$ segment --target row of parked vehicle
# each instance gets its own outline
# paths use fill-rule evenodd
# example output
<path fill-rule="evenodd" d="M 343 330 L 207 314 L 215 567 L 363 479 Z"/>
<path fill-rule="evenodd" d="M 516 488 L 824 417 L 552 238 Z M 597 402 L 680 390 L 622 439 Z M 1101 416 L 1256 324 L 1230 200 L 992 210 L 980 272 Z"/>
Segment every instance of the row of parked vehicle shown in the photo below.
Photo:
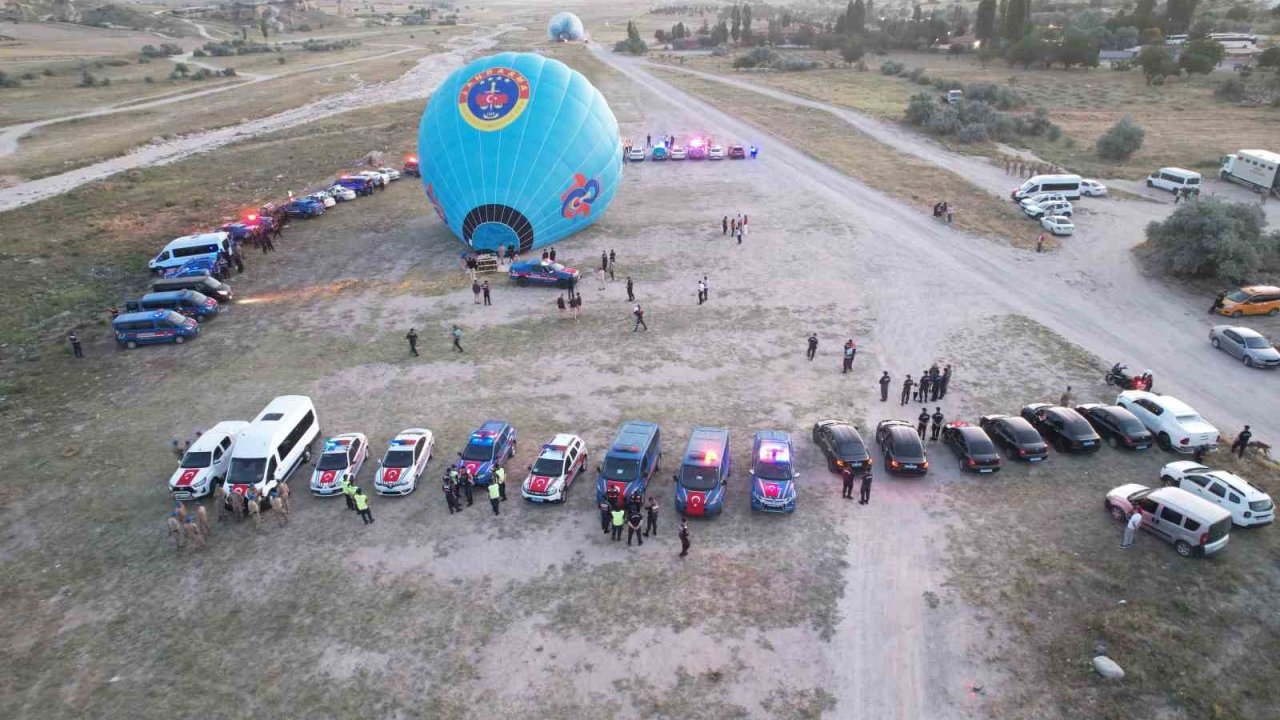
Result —
<path fill-rule="evenodd" d="M 1071 202 L 1085 196 L 1094 197 L 1105 197 L 1108 192 L 1107 187 L 1098 181 L 1068 174 L 1034 176 L 1012 191 L 1011 196 L 1026 216 L 1039 222 L 1044 229 L 1055 235 L 1072 235 L 1076 229 L 1073 223 L 1074 208 Z"/>
<path fill-rule="evenodd" d="M 666 145 L 660 144 L 648 149 L 634 145 L 624 151 L 624 160 L 631 162 L 642 162 L 648 159 L 654 161 L 707 160 L 740 159 L 755 158 L 758 154 L 758 148 L 738 143 L 730 144 L 727 149 L 723 146 L 700 138 L 690 140 L 688 146 L 677 144 Z"/>
<path fill-rule="evenodd" d="M 290 199 L 282 204 L 270 203 L 214 230 L 183 236 L 170 241 L 147 265 L 154 278 L 149 292 L 137 299 L 126 301 L 124 311 L 112 319 L 112 328 L 118 345 L 131 350 L 141 345 L 168 343 L 182 344 L 198 336 L 202 322 L 217 316 L 222 308 L 233 300 L 233 291 L 224 281 L 229 273 L 232 256 L 240 253 L 244 244 L 264 242 L 290 218 L 311 218 L 322 214 L 329 207 L 367 195 L 401 177 L 402 172 L 389 166 L 374 170 L 344 173 L 328 188 Z M 411 156 L 405 160 L 403 174 L 418 175 L 418 158 Z"/>

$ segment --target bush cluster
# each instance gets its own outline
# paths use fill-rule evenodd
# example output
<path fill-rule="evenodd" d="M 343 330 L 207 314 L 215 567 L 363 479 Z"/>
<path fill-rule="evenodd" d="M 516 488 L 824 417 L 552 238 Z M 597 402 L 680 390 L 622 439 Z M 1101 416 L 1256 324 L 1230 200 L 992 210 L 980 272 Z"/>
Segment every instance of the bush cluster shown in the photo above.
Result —
<path fill-rule="evenodd" d="M 163 43 L 157 47 L 149 44 L 145 45 L 140 49 L 140 56 L 147 58 L 159 58 L 179 55 L 183 54 L 183 49 L 179 46 L 173 43 Z"/>
<path fill-rule="evenodd" d="M 278 48 L 268 44 L 238 38 L 230 41 L 212 42 L 206 43 L 200 50 L 192 53 L 201 52 L 214 57 L 225 57 L 230 56 L 279 52 Z"/>
<path fill-rule="evenodd" d="M 1108 160 L 1121 161 L 1127 160 L 1132 154 L 1142 147 L 1146 132 L 1139 126 L 1134 123 L 1130 117 L 1126 116 L 1116 123 L 1102 136 L 1096 141 L 1095 148 L 1096 153 L 1101 157 Z"/>
<path fill-rule="evenodd" d="M 954 136 L 962 143 L 984 142 L 988 140 L 1006 141 L 1017 136 L 1048 136 L 1052 141 L 1060 138 L 1061 130 L 1050 121 L 1047 110 L 1039 108 L 1030 113 L 1012 113 L 1003 110 L 985 100 L 968 97 L 954 105 L 944 103 L 932 93 L 918 93 L 911 98 L 906 111 L 906 121 L 933 134 L 944 136 Z"/>
<path fill-rule="evenodd" d="M 1183 278 L 1220 280 L 1233 283 L 1258 282 L 1274 279 L 1280 268 L 1280 231 L 1265 232 L 1266 220 L 1262 210 L 1257 204 L 1233 203 L 1210 197 L 1179 207 L 1165 221 L 1149 223 L 1146 235 L 1160 269 L 1167 274 Z"/>
<path fill-rule="evenodd" d="M 358 46 L 361 44 L 359 40 L 353 39 L 344 39 L 326 40 L 308 39 L 302 44 L 302 48 L 306 51 L 313 52 L 321 52 L 334 51 Z"/>

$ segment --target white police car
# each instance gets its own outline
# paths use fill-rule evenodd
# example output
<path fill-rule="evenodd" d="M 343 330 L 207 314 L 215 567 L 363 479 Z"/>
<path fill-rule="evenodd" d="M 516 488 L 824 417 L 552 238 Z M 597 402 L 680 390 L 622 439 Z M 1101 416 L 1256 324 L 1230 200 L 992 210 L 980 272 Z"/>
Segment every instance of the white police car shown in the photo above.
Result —
<path fill-rule="evenodd" d="M 339 184 L 335 184 L 325 191 L 338 202 L 354 200 L 357 198 L 357 193 L 353 190 Z"/>
<path fill-rule="evenodd" d="M 220 482 L 225 478 L 235 440 L 250 423 L 244 421 L 222 421 L 204 433 L 189 447 L 169 481 L 170 492 L 175 499 L 185 500 L 203 497 L 211 493 L 216 482 Z"/>
<path fill-rule="evenodd" d="M 588 454 L 583 440 L 577 435 L 562 433 L 556 435 L 551 441 L 543 445 L 539 457 L 529 468 L 529 474 L 522 484 L 522 497 L 533 502 L 563 502 L 568 488 L 573 481 L 585 468 Z"/>
<path fill-rule="evenodd" d="M 325 440 L 320 457 L 317 461 L 309 485 L 311 492 L 319 496 L 335 496 L 341 494 L 342 482 L 344 478 L 350 482 L 354 482 L 367 456 L 368 442 L 367 437 L 361 433 L 344 433 Z"/>
<path fill-rule="evenodd" d="M 410 428 L 399 433 L 389 444 L 388 450 L 380 462 L 374 480 L 374 491 L 381 495 L 407 495 L 416 489 L 418 478 L 425 469 L 433 453 L 434 441 L 433 433 L 429 429 L 421 428 Z"/>

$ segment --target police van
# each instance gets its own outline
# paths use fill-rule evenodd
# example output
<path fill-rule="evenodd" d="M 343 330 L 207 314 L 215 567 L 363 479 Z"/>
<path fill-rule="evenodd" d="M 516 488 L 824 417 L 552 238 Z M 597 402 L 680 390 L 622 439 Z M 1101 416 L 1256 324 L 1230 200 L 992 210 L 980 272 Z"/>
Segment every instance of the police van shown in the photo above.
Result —
<path fill-rule="evenodd" d="M 180 267 L 192 260 L 200 258 L 210 258 L 216 261 L 220 253 L 231 254 L 232 250 L 230 235 L 225 232 L 211 232 L 184 236 L 170 241 L 160 253 L 148 263 L 150 270 L 158 274 L 167 269 Z"/>
<path fill-rule="evenodd" d="M 680 470 L 673 478 L 675 482 L 675 510 L 685 516 L 704 516 L 717 515 L 724 509 L 725 483 L 731 473 L 731 461 L 729 447 L 729 434 L 727 428 L 703 427 L 694 427 L 687 444 Z"/>
<path fill-rule="evenodd" d="M 1058 174 L 1056 175 L 1036 175 L 1026 181 L 1011 192 L 1011 198 L 1016 202 L 1038 193 L 1059 193 L 1067 200 L 1079 200 L 1081 196 L 1081 189 L 1082 176 L 1070 174 Z"/>
<path fill-rule="evenodd" d="M 229 285 L 214 278 L 208 274 L 199 275 L 156 279 L 151 283 L 151 291 L 156 292 L 165 292 L 188 289 L 193 290 L 218 301 L 220 305 L 231 302 L 233 298 L 233 293 Z"/>
<path fill-rule="evenodd" d="M 658 424 L 642 421 L 627 421 L 621 428 L 605 453 L 602 465 L 597 466 L 597 503 L 605 502 L 611 488 L 623 499 L 637 493 L 643 494 L 652 475 L 659 469 L 661 458 L 661 436 Z"/>
<path fill-rule="evenodd" d="M 187 339 L 197 337 L 200 325 L 194 320 L 171 310 L 154 310 L 156 311 L 130 312 L 121 314 L 111 321 L 117 344 L 128 349 L 134 349 L 141 345 L 165 343 L 183 344 Z"/>
<path fill-rule="evenodd" d="M 280 484 L 285 482 L 300 465 L 310 460 L 312 444 L 321 431 L 317 413 L 311 397 L 296 395 L 287 395 L 275 398 L 265 407 L 236 440 L 224 485 L 225 492 L 244 494 L 251 486 L 262 498 Z"/>
<path fill-rule="evenodd" d="M 218 314 L 219 306 L 217 301 L 192 289 L 148 293 L 138 300 L 126 302 L 126 309 L 131 312 L 153 310 L 172 310 L 200 321 L 214 317 Z"/>

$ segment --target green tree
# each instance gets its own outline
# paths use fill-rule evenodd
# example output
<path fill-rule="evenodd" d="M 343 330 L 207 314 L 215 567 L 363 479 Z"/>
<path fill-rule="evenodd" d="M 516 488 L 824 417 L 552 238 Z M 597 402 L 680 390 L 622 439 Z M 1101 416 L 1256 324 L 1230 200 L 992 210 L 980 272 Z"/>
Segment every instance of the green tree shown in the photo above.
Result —
<path fill-rule="evenodd" d="M 1142 69 L 1148 85 L 1154 82 L 1158 84 L 1163 83 L 1164 78 L 1168 76 L 1177 76 L 1180 72 L 1177 64 L 1166 49 L 1162 46 L 1144 46 L 1136 58 L 1136 62 Z"/>
<path fill-rule="evenodd" d="M 780 21 L 770 18 L 768 21 L 768 27 L 767 36 L 768 42 L 772 45 L 778 45 L 783 44 L 784 38 Z"/>
<path fill-rule="evenodd" d="M 978 49 L 976 55 L 981 67 L 985 69 L 989 63 L 1000 57 L 1000 52 L 995 41 L 984 42 Z"/>
<path fill-rule="evenodd" d="M 1209 74 L 1225 56 L 1225 50 L 1223 45 L 1215 40 L 1207 39 L 1200 39 L 1190 41 L 1184 44 L 1178 62 L 1178 66 L 1189 74 Z"/>
<path fill-rule="evenodd" d="M 269 25 L 268 21 L 266 17 L 262 17 L 259 21 L 259 29 L 262 35 L 265 42 L 268 38 Z"/>
<path fill-rule="evenodd" d="M 1261 273 L 1274 272 L 1280 268 L 1280 231 L 1264 234 L 1266 220 L 1262 210 L 1257 204 L 1233 203 L 1210 197 L 1193 204 L 1185 204 L 1177 209 L 1164 221 L 1150 223 L 1146 230 L 1147 239 L 1163 272 L 1180 278 L 1215 279 L 1233 282 L 1246 282 Z"/>
<path fill-rule="evenodd" d="M 1003 36 L 1010 41 L 1015 42 L 1026 36 L 1029 22 L 1029 0 L 1008 0 Z"/>
<path fill-rule="evenodd" d="M 874 0 L 866 0 L 865 11 L 865 19 L 874 22 L 878 25 L 878 19 L 875 15 L 874 4 Z"/>
<path fill-rule="evenodd" d="M 1146 132 L 1139 126 L 1134 123 L 1130 117 L 1125 116 L 1098 139 L 1095 144 L 1095 150 L 1100 158 L 1115 161 L 1125 161 L 1135 152 L 1142 147 Z"/>
<path fill-rule="evenodd" d="M 743 41 L 749 44 L 753 43 L 752 20 L 751 6 L 748 4 L 744 4 L 742 12 L 742 33 Z"/>
<path fill-rule="evenodd" d="M 721 45 L 727 43 L 729 38 L 729 30 L 725 22 L 722 19 L 711 31 L 710 35 L 713 45 Z"/>
<path fill-rule="evenodd" d="M 1046 48 L 1044 43 L 1037 33 L 1027 33 L 1008 49 L 1005 57 L 1010 65 L 1019 64 L 1028 69 L 1032 64 L 1046 59 Z"/>
<path fill-rule="evenodd" d="M 1130 23 L 1142 30 L 1155 26 L 1154 13 L 1155 0 L 1138 0 L 1137 5 L 1133 13 L 1130 17 Z"/>
<path fill-rule="evenodd" d="M 1186 33 L 1190 26 L 1197 4 L 1199 0 L 1167 0 L 1165 27 L 1169 33 L 1177 34 Z"/>
<path fill-rule="evenodd" d="M 1257 56 L 1256 60 L 1258 68 L 1280 68 L 1280 46 L 1274 46 L 1265 50 Z"/>
<path fill-rule="evenodd" d="M 1054 59 L 1066 68 L 1076 65 L 1084 67 L 1094 67 L 1098 66 L 1099 47 L 1087 36 L 1081 33 L 1073 32 L 1068 34 L 1057 48 Z"/>
<path fill-rule="evenodd" d="M 922 10 L 920 5 L 915 5 L 913 12 L 912 20 L 917 23 L 921 22 L 923 18 Z"/>
<path fill-rule="evenodd" d="M 940 105 L 930 93 L 918 93 L 910 99 L 906 112 L 906 118 L 909 123 L 919 126 L 923 126 L 927 124 Z"/>
<path fill-rule="evenodd" d="M 997 5 L 996 0 L 981 0 L 977 9 L 975 28 L 975 34 L 977 38 L 985 43 L 992 40 L 997 36 L 995 32 Z"/>
<path fill-rule="evenodd" d="M 741 35 L 741 12 L 738 6 L 733 5 L 730 12 L 731 22 L 730 36 L 736 44 Z"/>
<path fill-rule="evenodd" d="M 865 32 L 866 14 L 866 9 L 863 0 L 856 0 L 850 4 L 848 12 L 848 19 L 846 22 L 846 31 L 852 34 L 860 34 Z"/>
<path fill-rule="evenodd" d="M 1008 7 L 1008 0 L 998 0 L 998 6 L 996 23 L 995 28 L 996 36 L 1004 38 L 1007 25 Z"/>
<path fill-rule="evenodd" d="M 861 38 L 857 36 L 847 36 L 843 42 L 840 50 L 842 58 L 847 65 L 851 65 L 861 59 L 865 54 L 865 49 Z"/>

